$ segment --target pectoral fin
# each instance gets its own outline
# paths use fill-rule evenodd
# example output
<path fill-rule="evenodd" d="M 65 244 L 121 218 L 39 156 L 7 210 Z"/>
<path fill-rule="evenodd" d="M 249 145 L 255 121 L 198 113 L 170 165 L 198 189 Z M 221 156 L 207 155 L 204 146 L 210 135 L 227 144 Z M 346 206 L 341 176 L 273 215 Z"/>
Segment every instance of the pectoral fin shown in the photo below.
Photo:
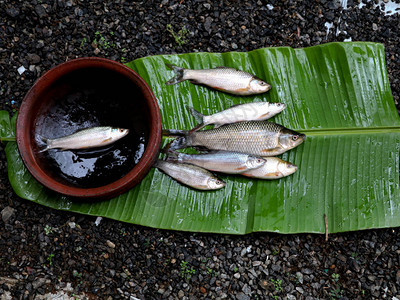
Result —
<path fill-rule="evenodd" d="M 110 138 L 112 137 L 108 138 L 104 140 L 100 143 L 105 144 L 107 144 L 105 143 L 111 142 L 112 138 Z"/>
<path fill-rule="evenodd" d="M 278 154 L 276 152 L 280 150 L 280 148 L 279 147 L 275 147 L 277 148 L 267 149 L 261 150 L 262 156 L 273 156 Z"/>
<path fill-rule="evenodd" d="M 242 170 L 246 170 L 248 168 L 246 166 L 242 166 L 242 167 L 235 168 L 235 170 L 239 170 L 238 171 Z"/>

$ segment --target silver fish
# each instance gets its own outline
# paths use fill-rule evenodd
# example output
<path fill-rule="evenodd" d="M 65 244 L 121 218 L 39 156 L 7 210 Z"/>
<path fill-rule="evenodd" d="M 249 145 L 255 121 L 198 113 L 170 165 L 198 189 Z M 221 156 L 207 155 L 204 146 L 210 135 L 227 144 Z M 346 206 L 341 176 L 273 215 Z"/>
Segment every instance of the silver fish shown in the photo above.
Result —
<path fill-rule="evenodd" d="M 165 64 L 176 73 L 175 77 L 166 82 L 166 85 L 172 85 L 189 79 L 191 83 L 204 85 L 221 91 L 237 95 L 250 95 L 264 93 L 271 89 L 271 85 L 251 74 L 246 72 L 227 67 L 219 67 L 212 69 L 195 70 L 191 69 L 186 69 L 170 64 Z"/>
<path fill-rule="evenodd" d="M 297 166 L 289 162 L 283 160 L 277 157 L 264 157 L 266 161 L 264 165 L 258 168 L 245 171 L 241 175 L 254 178 L 265 179 L 277 179 L 288 176 L 296 172 L 298 168 Z"/>
<path fill-rule="evenodd" d="M 174 130 L 169 131 L 165 130 L 163 134 L 178 135 L 182 135 L 167 146 L 169 150 L 175 150 L 187 147 L 203 147 L 212 150 L 222 150 L 246 153 L 258 156 L 275 156 L 283 153 L 301 144 L 306 139 L 305 135 L 286 128 L 278 124 L 266 121 L 248 121 L 224 125 L 220 127 L 208 130 L 191 132 Z"/>
<path fill-rule="evenodd" d="M 193 130 L 198 130 L 206 126 L 214 123 L 216 128 L 222 125 L 244 121 L 262 120 L 266 120 L 274 116 L 279 113 L 286 108 L 286 104 L 280 103 L 258 102 L 253 103 L 249 103 L 237 105 L 231 107 L 227 109 L 217 113 L 210 115 L 204 115 L 197 111 L 193 107 L 187 106 L 191 113 L 199 124 Z"/>
<path fill-rule="evenodd" d="M 196 189 L 203 190 L 213 190 L 220 189 L 224 187 L 226 183 L 216 177 L 208 171 L 200 167 L 194 165 L 182 163 L 173 162 L 169 162 L 161 160 L 157 160 L 154 166 L 162 171 L 179 182 L 186 185 Z"/>
<path fill-rule="evenodd" d="M 265 162 L 264 158 L 253 156 L 246 154 L 237 152 L 221 151 L 214 151 L 209 153 L 201 154 L 189 154 L 174 152 L 167 157 L 167 161 L 173 161 L 181 163 L 187 163 L 199 166 L 208 170 L 230 174 L 238 174 L 248 170 L 261 167 Z"/>
<path fill-rule="evenodd" d="M 56 148 L 60 148 L 61 150 L 93 148 L 108 145 L 120 139 L 125 136 L 129 133 L 129 129 L 115 128 L 111 127 L 107 126 L 108 127 L 95 127 L 82 130 L 70 135 L 54 139 L 47 138 L 40 136 L 41 140 L 46 143 L 46 148 L 40 151 L 41 152 Z"/>

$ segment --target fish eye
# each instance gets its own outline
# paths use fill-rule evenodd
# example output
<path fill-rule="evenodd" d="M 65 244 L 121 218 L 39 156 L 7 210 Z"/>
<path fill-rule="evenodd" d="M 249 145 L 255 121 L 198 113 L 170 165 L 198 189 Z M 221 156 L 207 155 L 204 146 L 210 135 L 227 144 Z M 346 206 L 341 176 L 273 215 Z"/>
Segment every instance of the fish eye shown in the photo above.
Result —
<path fill-rule="evenodd" d="M 263 159 L 259 159 L 261 158 L 257 159 L 257 163 L 259 163 L 263 162 Z"/>
<path fill-rule="evenodd" d="M 219 180 L 217 180 L 216 183 L 218 185 L 222 184 L 223 183 Z"/>
<path fill-rule="evenodd" d="M 281 103 L 278 103 L 276 104 L 278 108 L 279 107 L 281 106 Z"/>
<path fill-rule="evenodd" d="M 265 86 L 266 84 L 266 82 L 260 80 L 259 83 L 261 86 Z"/>
<path fill-rule="evenodd" d="M 299 138 L 299 135 L 294 135 L 293 137 L 292 135 L 292 140 L 295 141 Z"/>
<path fill-rule="evenodd" d="M 124 131 L 124 129 L 119 129 L 119 130 L 122 134 Z"/>

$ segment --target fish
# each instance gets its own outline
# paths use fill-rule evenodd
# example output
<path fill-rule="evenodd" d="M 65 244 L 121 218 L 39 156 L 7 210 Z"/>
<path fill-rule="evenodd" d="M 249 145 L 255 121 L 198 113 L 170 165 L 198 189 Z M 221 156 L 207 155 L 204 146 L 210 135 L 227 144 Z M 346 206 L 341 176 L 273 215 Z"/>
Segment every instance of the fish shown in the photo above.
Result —
<path fill-rule="evenodd" d="M 105 146 L 115 142 L 128 134 L 129 130 L 127 129 L 105 126 L 103 127 L 94 127 L 81 130 L 70 135 L 58 138 L 53 139 L 47 138 L 40 136 L 41 140 L 46 144 L 46 147 L 39 152 L 44 152 L 49 150 L 58 148 L 62 150 L 85 149 Z"/>
<path fill-rule="evenodd" d="M 227 109 L 217 113 L 210 115 L 204 115 L 197 111 L 193 108 L 187 105 L 187 107 L 191 113 L 199 123 L 192 131 L 198 130 L 208 125 L 215 124 L 214 129 L 222 125 L 244 121 L 262 120 L 266 120 L 274 116 L 282 111 L 286 108 L 286 104 L 282 103 L 258 102 L 253 102 L 255 103 L 250 103 L 235 105 Z"/>
<path fill-rule="evenodd" d="M 162 160 L 157 160 L 154 165 L 154 166 L 168 175 L 177 181 L 192 188 L 200 190 L 215 190 L 223 188 L 226 184 L 225 182 L 215 176 L 210 172 L 200 167 L 190 164 L 174 162 L 170 162 Z"/>
<path fill-rule="evenodd" d="M 241 175 L 254 178 L 265 179 L 277 179 L 285 177 L 290 175 L 294 173 L 298 170 L 297 166 L 289 162 L 283 160 L 277 157 L 265 157 L 266 162 L 261 167 L 253 169 L 248 170 L 240 174 Z"/>
<path fill-rule="evenodd" d="M 247 121 L 223 125 L 219 127 L 208 130 L 189 132 L 191 131 L 179 130 L 163 131 L 163 133 L 178 136 L 176 139 L 166 146 L 166 151 L 172 151 L 188 147 L 205 148 L 211 150 L 221 150 L 239 152 L 259 156 L 276 156 L 296 147 L 305 141 L 306 135 L 289 129 L 279 124 L 267 121 Z"/>
<path fill-rule="evenodd" d="M 187 80 L 194 84 L 198 84 L 207 86 L 217 90 L 236 95 L 240 95 L 244 96 L 265 93 L 271 89 L 271 85 L 252 74 L 229 67 L 219 67 L 211 69 L 193 70 L 195 69 L 186 69 L 170 64 L 165 64 L 175 72 L 176 76 L 166 82 L 166 85 L 172 85 Z"/>
<path fill-rule="evenodd" d="M 265 162 L 264 158 L 253 156 L 248 154 L 236 152 L 222 151 L 213 151 L 208 153 L 200 154 L 188 154 L 176 152 L 170 153 L 167 158 L 167 161 L 172 161 L 182 163 L 187 163 L 195 165 L 211 171 L 220 172 L 230 174 L 239 174 L 251 169 L 258 168 L 262 166 Z"/>

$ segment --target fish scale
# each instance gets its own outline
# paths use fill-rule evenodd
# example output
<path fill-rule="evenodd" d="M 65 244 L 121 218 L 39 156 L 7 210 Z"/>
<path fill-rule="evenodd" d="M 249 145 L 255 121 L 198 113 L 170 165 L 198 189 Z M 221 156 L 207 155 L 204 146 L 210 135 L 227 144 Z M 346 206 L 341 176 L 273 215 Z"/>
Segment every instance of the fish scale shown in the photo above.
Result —
<path fill-rule="evenodd" d="M 192 146 L 204 146 L 210 149 L 217 148 L 215 149 L 237 151 L 249 153 L 257 155 L 266 155 L 262 150 L 276 148 L 278 145 L 278 140 L 279 134 L 283 126 L 273 123 L 243 122 L 232 124 L 222 126 L 213 130 L 196 132 L 191 135 Z"/>

